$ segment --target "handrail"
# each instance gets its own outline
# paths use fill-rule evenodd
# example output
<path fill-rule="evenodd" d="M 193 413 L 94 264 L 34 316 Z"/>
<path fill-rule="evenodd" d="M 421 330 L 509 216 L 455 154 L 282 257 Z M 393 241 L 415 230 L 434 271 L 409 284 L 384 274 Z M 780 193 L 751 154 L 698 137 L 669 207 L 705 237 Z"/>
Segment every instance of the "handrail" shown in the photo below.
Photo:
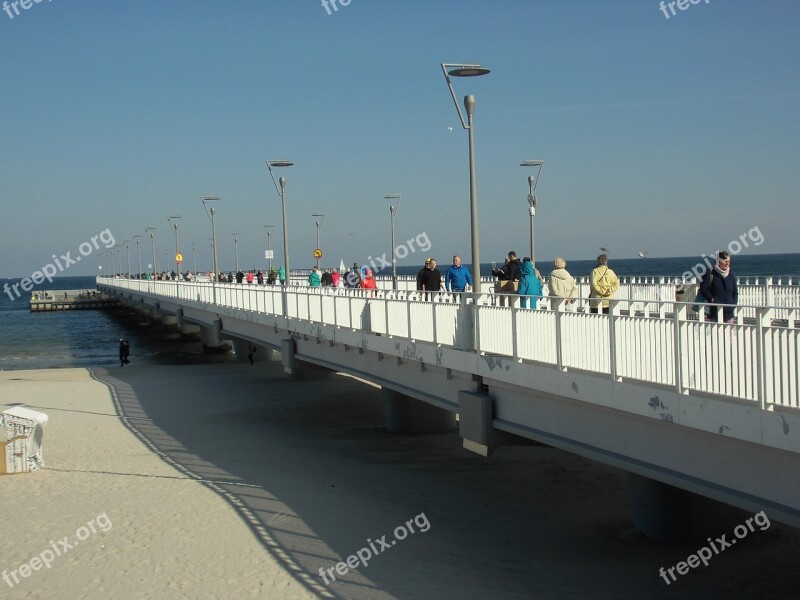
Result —
<path fill-rule="evenodd" d="M 800 308 L 788 309 L 771 305 L 739 305 L 737 309 L 749 309 L 755 316 L 747 321 L 739 310 L 734 324 L 722 322 L 705 320 L 702 309 L 696 318 L 689 308 L 694 302 L 678 301 L 609 299 L 609 314 L 590 312 L 589 302 L 604 299 L 579 298 L 577 311 L 569 311 L 564 298 L 548 297 L 541 301 L 552 308 L 542 309 L 521 308 L 516 294 L 467 294 L 427 293 L 410 290 L 372 290 L 341 288 L 310 288 L 303 286 L 265 286 L 185 282 L 178 287 L 173 282 L 100 278 L 97 283 L 183 301 L 213 305 L 211 289 L 216 289 L 216 305 L 389 336 L 430 342 L 460 350 L 508 357 L 569 370 L 579 370 L 609 376 L 613 381 L 634 380 L 670 388 L 684 394 L 701 393 L 755 403 L 762 409 L 771 410 L 773 406 L 800 408 L 800 383 L 796 367 L 800 354 L 800 331 L 794 322 L 800 318 Z M 785 325 L 776 323 L 775 313 L 781 309 L 789 315 Z M 283 294 L 289 299 L 284 309 Z"/>

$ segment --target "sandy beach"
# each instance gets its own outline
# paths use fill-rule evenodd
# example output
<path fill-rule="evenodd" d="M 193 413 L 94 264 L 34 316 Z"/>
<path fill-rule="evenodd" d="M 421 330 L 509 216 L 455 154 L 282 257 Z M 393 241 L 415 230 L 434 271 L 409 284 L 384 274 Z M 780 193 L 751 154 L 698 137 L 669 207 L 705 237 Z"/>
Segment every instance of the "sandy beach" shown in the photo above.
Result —
<path fill-rule="evenodd" d="M 774 523 L 667 586 L 657 571 L 674 565 L 698 549 L 698 544 L 662 546 L 645 540 L 632 528 L 626 474 L 547 447 L 502 448 L 488 461 L 462 449 L 457 433 L 393 436 L 384 429 L 380 389 L 341 374 L 314 381 L 287 381 L 278 362 L 250 365 L 233 364 L 0 372 L 0 410 L 18 404 L 49 414 L 44 443 L 45 469 L 33 473 L 0 477 L 0 509 L 6 529 L 0 539 L 0 571 L 16 571 L 18 582 L 0 580 L 0 598 L 343 598 L 364 599 L 415 598 L 796 598 L 799 586 L 800 532 Z M 20 577 L 20 567 L 52 547 L 62 551 L 50 564 Z M 336 565 L 363 549 L 379 550 L 362 565 L 337 574 Z"/>

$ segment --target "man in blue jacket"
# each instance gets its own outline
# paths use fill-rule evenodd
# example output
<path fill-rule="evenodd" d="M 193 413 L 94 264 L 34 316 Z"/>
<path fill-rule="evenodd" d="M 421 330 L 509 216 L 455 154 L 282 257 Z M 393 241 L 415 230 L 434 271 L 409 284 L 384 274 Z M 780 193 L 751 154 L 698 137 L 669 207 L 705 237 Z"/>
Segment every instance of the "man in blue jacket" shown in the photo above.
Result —
<path fill-rule="evenodd" d="M 713 269 L 705 273 L 700 284 L 699 292 L 708 303 L 723 304 L 723 318 L 724 322 L 731 323 L 735 321 L 735 306 L 738 302 L 738 289 L 736 279 L 731 270 L 731 262 L 729 252 L 719 250 L 716 264 Z M 708 320 L 716 321 L 718 317 L 719 306 L 710 306 L 708 312 Z"/>
<path fill-rule="evenodd" d="M 473 281 L 470 273 L 468 269 L 462 265 L 460 257 L 456 255 L 453 258 L 453 265 L 447 271 L 445 277 L 445 286 L 447 291 L 453 293 L 457 293 L 466 291 L 467 287 L 473 287 Z"/>

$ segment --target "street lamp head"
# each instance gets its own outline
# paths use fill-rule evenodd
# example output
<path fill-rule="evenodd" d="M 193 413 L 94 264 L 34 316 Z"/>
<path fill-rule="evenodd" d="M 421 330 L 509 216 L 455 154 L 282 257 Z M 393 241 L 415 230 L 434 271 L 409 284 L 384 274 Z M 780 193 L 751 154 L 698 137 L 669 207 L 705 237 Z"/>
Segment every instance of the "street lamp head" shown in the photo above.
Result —
<path fill-rule="evenodd" d="M 448 71 L 448 75 L 456 77 L 473 77 L 485 75 L 491 73 L 490 69 L 477 64 L 472 64 L 450 65 L 446 64 L 443 66 L 454 66 L 455 68 Z"/>
<path fill-rule="evenodd" d="M 520 163 L 520 166 L 527 167 L 542 167 L 543 165 L 543 161 L 541 160 L 525 160 Z"/>
<path fill-rule="evenodd" d="M 274 167 L 278 168 L 295 166 L 294 165 L 293 161 L 284 159 L 280 160 L 266 160 L 268 167 Z"/>
<path fill-rule="evenodd" d="M 386 194 L 384 197 L 384 199 L 399 199 L 401 198 L 401 194 Z"/>

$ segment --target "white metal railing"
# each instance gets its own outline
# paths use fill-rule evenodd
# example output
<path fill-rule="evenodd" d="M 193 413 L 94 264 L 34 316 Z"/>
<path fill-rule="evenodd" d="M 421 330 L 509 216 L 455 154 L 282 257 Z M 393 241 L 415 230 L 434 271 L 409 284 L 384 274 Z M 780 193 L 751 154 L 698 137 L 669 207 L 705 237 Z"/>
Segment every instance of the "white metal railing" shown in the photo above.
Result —
<path fill-rule="evenodd" d="M 431 294 L 427 301 L 421 292 L 291 286 L 285 289 L 288 318 L 429 342 L 458 349 L 532 361 L 566 370 L 574 369 L 607 375 L 616 380 L 634 380 L 668 386 L 683 394 L 697 392 L 755 402 L 763 409 L 775 405 L 800 409 L 800 331 L 794 325 L 800 317 L 800 308 L 785 309 L 789 325 L 781 326 L 772 323 L 779 309 L 773 306 L 746 306 L 756 317 L 748 321 L 739 310 L 734 324 L 705 320 L 702 310 L 699 319 L 688 309 L 690 302 L 620 299 L 611 300 L 610 314 L 592 313 L 586 298 L 570 306 L 556 298 L 540 299 L 539 304 L 553 309 L 520 309 L 518 295 L 482 294 L 475 303 L 470 295 Z M 172 282 L 98 278 L 100 284 L 181 300 L 213 304 L 248 311 L 282 315 L 284 288 L 277 286 Z M 473 312 L 477 341 L 472 337 Z"/>

